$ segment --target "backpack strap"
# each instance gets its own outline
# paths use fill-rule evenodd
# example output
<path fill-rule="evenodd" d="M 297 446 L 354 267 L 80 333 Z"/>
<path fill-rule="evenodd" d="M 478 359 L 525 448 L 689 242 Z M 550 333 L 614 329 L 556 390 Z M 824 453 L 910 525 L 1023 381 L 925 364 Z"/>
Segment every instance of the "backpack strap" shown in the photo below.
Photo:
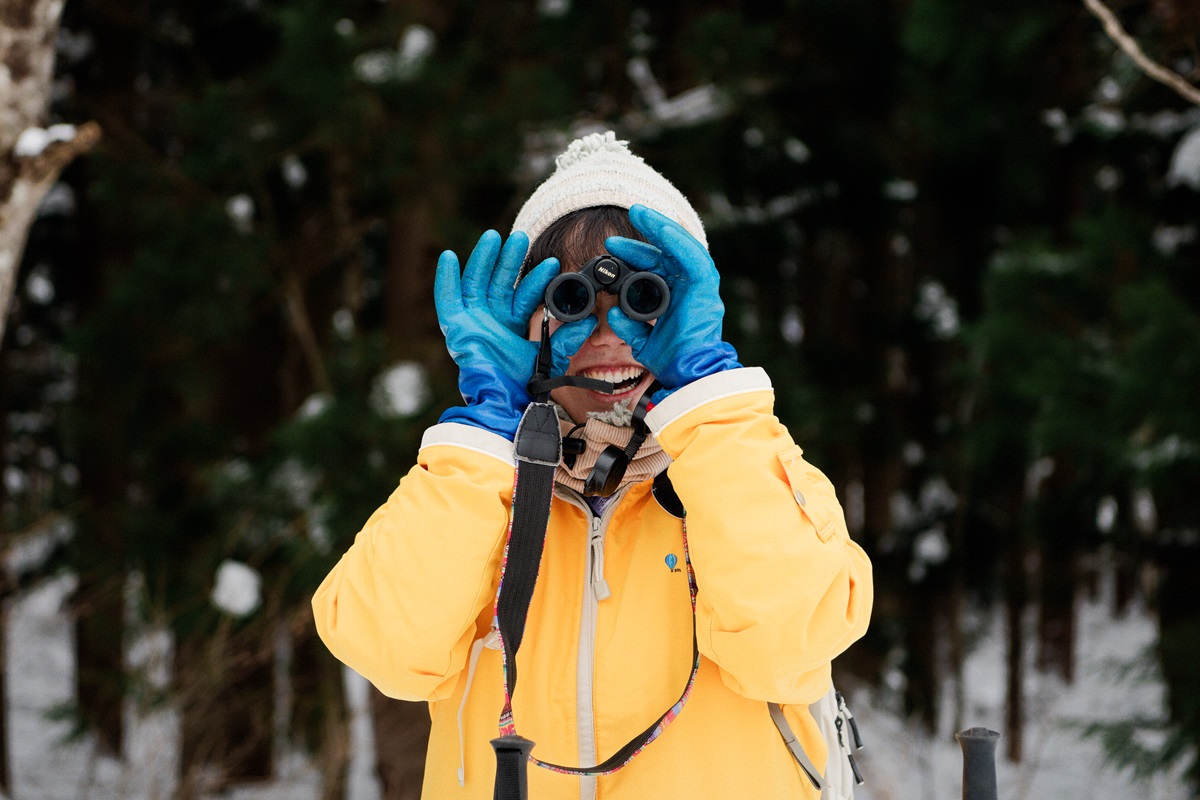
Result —
<path fill-rule="evenodd" d="M 786 745 L 814 787 L 819 791 L 823 789 L 823 779 L 820 772 L 815 766 L 804 750 L 787 721 L 782 708 L 779 704 L 771 702 L 768 706 L 771 717 L 779 731 Z"/>
<path fill-rule="evenodd" d="M 853 797 L 854 787 L 865 783 L 853 753 L 863 747 L 856 723 L 841 693 L 831 684 L 825 695 L 807 707 L 828 747 L 828 755 L 824 775 L 820 773 L 805 752 L 786 719 L 782 707 L 774 703 L 768 703 L 770 714 L 790 752 L 824 800 L 848 800 Z"/>

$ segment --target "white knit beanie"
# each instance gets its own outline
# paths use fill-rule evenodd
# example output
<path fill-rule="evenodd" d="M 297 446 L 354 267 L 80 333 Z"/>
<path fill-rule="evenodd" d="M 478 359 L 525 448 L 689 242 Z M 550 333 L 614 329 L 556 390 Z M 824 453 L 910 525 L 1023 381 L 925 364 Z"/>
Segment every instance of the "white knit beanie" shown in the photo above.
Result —
<path fill-rule="evenodd" d="M 553 222 L 574 211 L 590 207 L 609 205 L 627 209 L 638 202 L 678 222 L 707 248 L 707 241 L 700 217 L 681 192 L 665 178 L 627 148 L 628 141 L 619 141 L 613 131 L 602 133 L 593 133 L 575 140 L 556 159 L 556 170 L 533 193 L 517 214 L 512 231 L 524 231 L 532 242 Z"/>

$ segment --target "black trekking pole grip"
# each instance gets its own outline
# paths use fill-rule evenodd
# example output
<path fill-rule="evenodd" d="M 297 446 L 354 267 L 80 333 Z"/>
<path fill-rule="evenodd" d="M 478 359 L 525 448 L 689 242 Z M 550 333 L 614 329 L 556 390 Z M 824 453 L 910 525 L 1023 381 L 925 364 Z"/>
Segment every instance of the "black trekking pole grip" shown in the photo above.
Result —
<path fill-rule="evenodd" d="M 962 749 L 964 758 L 962 800 L 998 800 L 995 753 L 1001 734 L 983 727 L 975 727 L 960 732 L 955 735 Z"/>
<path fill-rule="evenodd" d="M 494 800 L 528 800 L 527 764 L 534 742 L 518 735 L 514 734 L 490 740 L 496 755 L 497 763 L 496 778 L 494 786 Z"/>

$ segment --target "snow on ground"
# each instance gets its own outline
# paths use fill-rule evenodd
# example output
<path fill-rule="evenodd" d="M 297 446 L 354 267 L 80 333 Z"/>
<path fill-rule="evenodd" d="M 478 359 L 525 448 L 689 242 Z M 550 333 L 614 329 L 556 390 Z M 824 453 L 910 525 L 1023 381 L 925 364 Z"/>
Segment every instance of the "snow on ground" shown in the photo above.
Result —
<path fill-rule="evenodd" d="M 74 581 L 64 576 L 16 598 L 8 607 L 7 670 L 11 714 L 9 724 L 14 800 L 168 800 L 178 756 L 177 715 L 169 709 L 142 716 L 127 708 L 128 740 L 125 763 L 98 755 L 90 738 L 63 743 L 69 724 L 48 718 L 46 712 L 69 702 L 74 676 L 69 620 L 62 605 Z M 1116 676 L 1112 663 L 1130 660 L 1154 641 L 1154 622 L 1142 611 L 1118 620 L 1109 619 L 1104 602 L 1080 606 L 1078 679 L 1072 686 L 1028 669 L 1026 757 L 1020 765 L 1003 759 L 1004 739 L 997 755 L 1000 800 L 1188 800 L 1190 795 L 1177 775 L 1161 775 L 1146 783 L 1135 783 L 1128 775 L 1106 768 L 1099 743 L 1080 739 L 1065 723 L 1109 719 L 1162 710 L 1161 684 L 1128 685 Z M 867 745 L 858 758 L 869 783 L 858 790 L 859 800 L 950 800 L 961 797 L 961 752 L 953 737 L 949 718 L 933 738 L 887 710 L 886 696 L 859 689 L 849 697 Z M 963 727 L 985 727 L 1003 732 L 1004 666 L 1003 622 L 997 613 L 966 663 L 966 710 Z M 373 749 L 365 680 L 348 673 L 346 685 L 352 711 L 351 734 L 353 745 L 347 800 L 377 800 L 380 791 L 373 774 Z M 316 797 L 320 779 L 310 761 L 294 754 L 280 759 L 280 777 L 268 785 L 245 786 L 221 795 L 222 800 L 304 800 Z M 152 658 L 170 649 L 163 636 L 149 635 L 131 647 L 131 658 Z M 947 686 L 945 707 L 949 710 L 952 687 Z"/>
<path fill-rule="evenodd" d="M 965 711 L 961 728 L 985 727 L 1003 734 L 996 751 L 999 800 L 1188 800 L 1191 796 L 1177 773 L 1140 782 L 1108 765 L 1099 741 L 1082 739 L 1076 731 L 1079 723 L 1163 714 L 1163 688 L 1160 682 L 1137 683 L 1120 678 L 1117 665 L 1128 664 L 1154 643 L 1156 625 L 1144 610 L 1133 610 L 1122 620 L 1109 617 L 1109 603 L 1103 599 L 1079 605 L 1077 673 L 1073 685 L 1034 670 L 1033 614 L 1027 620 L 1025 684 L 1027 716 L 1023 760 L 1018 765 L 1005 759 L 1004 718 L 1006 667 L 1004 619 L 999 609 L 985 622 L 989 627 L 965 663 Z M 868 690 L 854 693 L 849 700 L 867 745 L 858 758 L 868 782 L 856 795 L 861 800 L 951 800 L 962 796 L 962 750 L 955 740 L 952 719 L 953 685 L 943 687 L 943 717 L 937 736 L 929 736 L 918 726 L 880 708 Z"/>
<path fill-rule="evenodd" d="M 99 754 L 91 736 L 69 741 L 70 722 L 56 719 L 54 712 L 71 702 L 75 677 L 71 625 L 63 604 L 76 581 L 67 575 L 16 598 L 8 607 L 6 684 L 11 712 L 8 722 L 13 800 L 169 800 L 176 785 L 179 752 L 178 713 L 170 708 L 139 714 L 130 703 L 125 710 L 127 738 L 124 762 Z M 346 676 L 351 716 L 351 734 L 355 744 L 348 775 L 348 800 L 377 800 L 380 792 L 373 770 L 373 743 L 364 680 L 353 674 Z M 307 800 L 318 796 L 319 776 L 310 761 L 294 753 L 279 758 L 279 777 L 268 785 L 244 785 L 218 796 L 223 800 Z M 150 669 L 151 680 L 165 678 L 170 642 L 164 634 L 151 632 L 139 638 L 130 648 L 129 660 Z"/>

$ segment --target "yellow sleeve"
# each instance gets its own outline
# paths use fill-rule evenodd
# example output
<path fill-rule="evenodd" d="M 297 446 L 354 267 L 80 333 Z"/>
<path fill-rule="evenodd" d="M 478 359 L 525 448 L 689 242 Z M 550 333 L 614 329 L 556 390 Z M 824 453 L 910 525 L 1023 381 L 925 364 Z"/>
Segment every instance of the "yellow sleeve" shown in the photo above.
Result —
<path fill-rule="evenodd" d="M 317 632 L 333 655 L 371 681 L 384 695 L 407 700 L 430 700 L 448 697 L 466 661 L 479 615 L 494 601 L 500 560 L 508 525 L 514 473 L 511 442 L 486 431 L 453 422 L 435 426 L 427 431 L 416 464 L 385 503 L 369 519 L 349 549 L 319 587 L 312 600 Z"/>
<path fill-rule="evenodd" d="M 723 680 L 731 689 L 749 698 L 787 704 L 812 703 L 829 689 L 830 661 L 865 633 L 873 601 L 871 565 L 864 551 L 851 539 L 833 487 L 824 474 L 803 459 L 801 450 L 773 413 L 774 394 L 765 372 L 758 368 L 733 370 L 704 378 L 673 393 L 651 411 L 646 420 L 673 461 L 668 474 L 687 512 L 686 529 L 698 586 L 696 625 L 700 651 L 720 667 Z"/>

